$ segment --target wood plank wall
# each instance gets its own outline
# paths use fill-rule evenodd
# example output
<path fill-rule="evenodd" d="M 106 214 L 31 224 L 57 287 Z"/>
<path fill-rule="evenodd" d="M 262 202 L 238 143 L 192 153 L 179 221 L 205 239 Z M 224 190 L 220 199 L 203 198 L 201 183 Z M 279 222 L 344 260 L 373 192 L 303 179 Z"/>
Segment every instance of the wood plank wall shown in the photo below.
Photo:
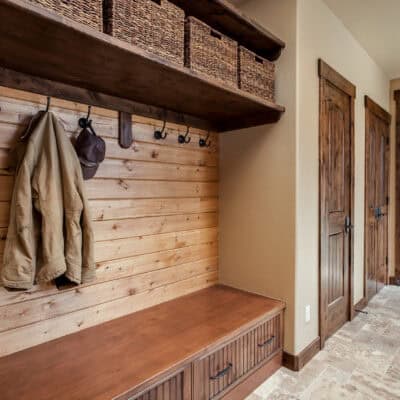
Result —
<path fill-rule="evenodd" d="M 218 135 L 211 134 L 212 145 L 208 150 L 198 147 L 199 136 L 207 133 L 192 129 L 192 143 L 182 146 L 177 143 L 178 130 L 185 133 L 186 127 L 167 124 L 169 135 L 165 141 L 158 142 L 152 138 L 155 126 L 161 127 L 161 122 L 133 116 L 134 145 L 126 150 L 119 147 L 117 138 L 118 121 L 116 112 L 94 108 L 92 114 L 96 131 L 105 139 L 107 147 L 106 159 L 99 169 L 96 178 L 85 183 L 94 222 L 97 278 L 95 283 L 59 291 L 53 284 L 36 286 L 30 291 L 9 291 L 0 286 L 0 357 L 136 311 L 215 284 L 218 273 Z M 8 223 L 10 201 L 13 185 L 13 177 L 7 169 L 9 161 L 9 150 L 23 131 L 32 114 L 45 107 L 46 99 L 42 96 L 0 87 L 0 260 L 3 252 Z M 79 132 L 78 119 L 87 114 L 87 106 L 52 98 L 51 109 L 60 119 L 72 138 Z"/>

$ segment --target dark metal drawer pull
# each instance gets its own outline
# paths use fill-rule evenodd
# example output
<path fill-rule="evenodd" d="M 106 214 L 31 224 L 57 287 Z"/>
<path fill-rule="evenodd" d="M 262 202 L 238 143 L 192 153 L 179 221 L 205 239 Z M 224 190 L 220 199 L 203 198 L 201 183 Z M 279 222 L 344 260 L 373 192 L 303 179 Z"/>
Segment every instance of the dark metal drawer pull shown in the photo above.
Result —
<path fill-rule="evenodd" d="M 258 347 L 264 347 L 269 344 L 274 340 L 275 336 L 274 335 L 272 336 L 264 342 L 260 344 L 258 344 Z"/>
<path fill-rule="evenodd" d="M 231 364 L 230 362 L 227 367 L 224 369 L 220 371 L 215 375 L 210 377 L 210 380 L 216 380 L 226 375 L 230 370 L 233 366 L 232 362 Z"/>

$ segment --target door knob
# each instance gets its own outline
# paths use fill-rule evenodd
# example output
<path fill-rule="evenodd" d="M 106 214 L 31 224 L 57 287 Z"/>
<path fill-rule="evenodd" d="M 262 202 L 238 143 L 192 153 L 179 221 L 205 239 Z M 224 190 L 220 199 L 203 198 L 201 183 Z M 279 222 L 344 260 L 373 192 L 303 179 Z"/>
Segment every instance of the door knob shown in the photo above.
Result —
<path fill-rule="evenodd" d="M 376 219 L 380 219 L 382 217 L 386 215 L 387 214 L 383 213 L 381 208 L 380 207 L 376 207 L 378 208 L 375 208 L 374 213 L 375 213 L 375 217 Z"/>

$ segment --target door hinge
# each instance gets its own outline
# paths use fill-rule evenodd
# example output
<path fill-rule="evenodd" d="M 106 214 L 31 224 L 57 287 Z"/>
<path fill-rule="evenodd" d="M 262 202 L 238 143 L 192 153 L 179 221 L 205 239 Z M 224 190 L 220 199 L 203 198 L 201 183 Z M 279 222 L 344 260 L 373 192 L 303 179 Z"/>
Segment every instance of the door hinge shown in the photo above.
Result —
<path fill-rule="evenodd" d="M 386 265 L 388 265 L 388 260 L 389 262 L 388 256 L 386 256 Z"/>
<path fill-rule="evenodd" d="M 389 200 L 390 200 L 389 196 L 386 196 L 386 204 L 389 205 Z"/>

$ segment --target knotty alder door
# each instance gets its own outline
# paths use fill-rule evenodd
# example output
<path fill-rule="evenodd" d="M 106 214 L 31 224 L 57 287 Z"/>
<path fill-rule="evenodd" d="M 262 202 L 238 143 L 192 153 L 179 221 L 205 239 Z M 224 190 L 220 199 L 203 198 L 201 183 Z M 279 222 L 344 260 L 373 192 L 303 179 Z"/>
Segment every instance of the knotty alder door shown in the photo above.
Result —
<path fill-rule="evenodd" d="M 352 182 L 352 114 L 353 98 L 350 84 L 328 66 L 321 62 L 320 67 L 321 84 L 320 89 L 320 233 L 320 325 L 322 343 L 350 318 L 351 290 L 350 280 L 351 254 Z"/>
<path fill-rule="evenodd" d="M 366 292 L 368 300 L 372 298 L 388 282 L 388 211 L 389 147 L 390 124 L 391 118 L 388 113 L 366 96 L 365 98 L 366 126 L 366 161 L 365 184 L 365 255 L 366 277 Z"/>

